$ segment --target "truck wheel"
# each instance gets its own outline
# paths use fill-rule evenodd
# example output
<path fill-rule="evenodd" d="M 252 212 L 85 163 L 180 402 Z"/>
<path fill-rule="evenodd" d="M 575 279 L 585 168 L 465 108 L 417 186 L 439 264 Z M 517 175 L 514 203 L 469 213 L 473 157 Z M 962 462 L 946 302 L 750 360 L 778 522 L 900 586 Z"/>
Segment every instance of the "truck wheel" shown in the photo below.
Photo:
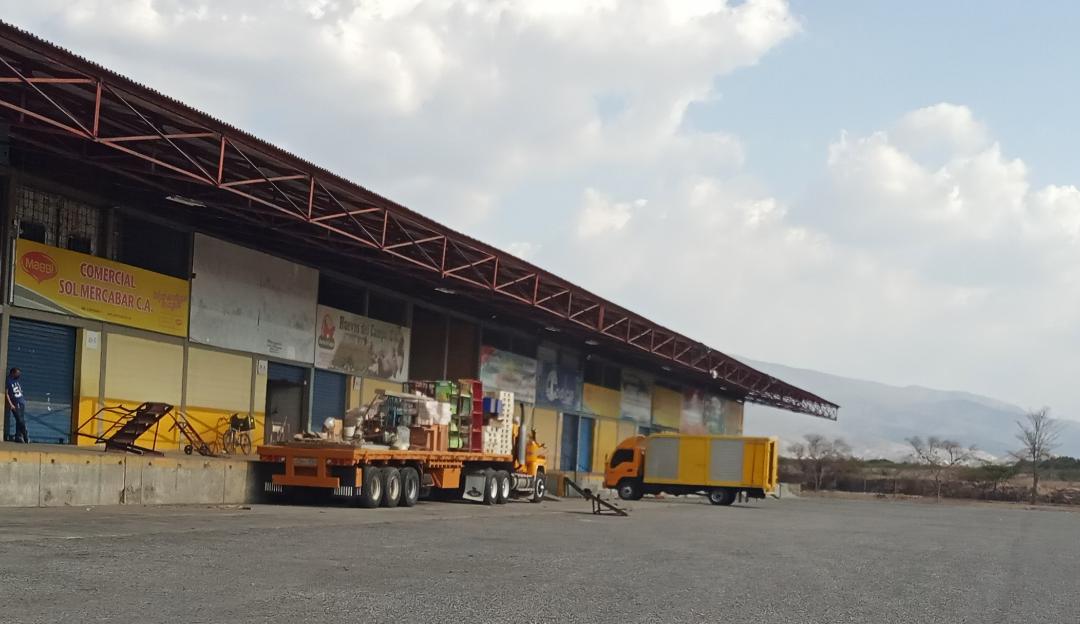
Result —
<path fill-rule="evenodd" d="M 496 501 L 497 504 L 506 504 L 510 498 L 511 490 L 511 478 L 508 472 L 504 470 L 496 471 L 496 478 L 498 485 L 498 493 Z"/>
<path fill-rule="evenodd" d="M 530 499 L 530 502 L 535 503 L 541 503 L 546 493 L 546 483 L 543 470 L 538 470 L 537 474 L 535 477 L 533 494 Z"/>
<path fill-rule="evenodd" d="M 381 469 L 383 490 L 382 506 L 389 508 L 397 507 L 402 497 L 402 481 L 400 471 L 394 467 L 385 467 Z"/>
<path fill-rule="evenodd" d="M 641 483 L 634 479 L 624 479 L 619 482 L 617 488 L 618 496 L 624 500 L 636 501 L 642 499 L 643 493 Z"/>
<path fill-rule="evenodd" d="M 734 490 L 727 488 L 714 488 L 708 492 L 708 498 L 710 503 L 716 505 L 729 506 L 734 502 L 736 494 Z"/>
<path fill-rule="evenodd" d="M 361 486 L 361 494 L 359 498 L 359 506 L 366 508 L 374 508 L 378 507 L 382 499 L 383 488 L 382 485 L 381 470 L 374 466 L 366 465 L 362 467 Z"/>
<path fill-rule="evenodd" d="M 483 505 L 492 505 L 497 502 L 499 491 L 499 484 L 496 474 L 493 470 L 489 469 L 485 472 L 485 487 L 483 499 Z"/>
<path fill-rule="evenodd" d="M 402 487 L 402 491 L 400 504 L 405 507 L 411 507 L 415 505 L 420 495 L 420 485 L 419 476 L 416 470 L 411 467 L 405 467 L 400 469 L 400 476 Z"/>

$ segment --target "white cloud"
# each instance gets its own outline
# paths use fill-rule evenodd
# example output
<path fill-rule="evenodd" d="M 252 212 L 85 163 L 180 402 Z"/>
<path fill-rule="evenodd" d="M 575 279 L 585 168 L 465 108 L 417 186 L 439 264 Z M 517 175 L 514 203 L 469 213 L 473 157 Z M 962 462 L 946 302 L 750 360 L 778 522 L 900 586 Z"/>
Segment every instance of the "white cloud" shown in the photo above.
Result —
<path fill-rule="evenodd" d="M 524 241 L 516 241 L 511 243 L 507 246 L 506 251 L 524 260 L 531 260 L 543 246 L 532 242 Z"/>
<path fill-rule="evenodd" d="M 893 141 L 909 152 L 925 154 L 940 150 L 953 154 L 970 154 L 984 149 L 990 142 L 988 130 L 983 123 L 976 119 L 973 113 L 968 107 L 949 103 L 938 103 L 905 114 L 895 125 L 893 132 Z"/>
<path fill-rule="evenodd" d="M 578 224 L 577 233 L 579 237 L 590 238 L 605 235 L 625 228 L 633 216 L 634 211 L 645 207 L 647 203 L 643 198 L 627 202 L 617 202 L 593 189 L 589 188 L 584 191 L 583 206 Z"/>
<path fill-rule="evenodd" d="M 578 243 L 573 253 L 548 249 L 561 270 L 587 274 L 583 283 L 660 321 L 735 353 L 895 382 L 964 388 L 1030 405 L 1057 404 L 1063 414 L 1080 406 L 1066 391 L 1080 358 L 1073 347 L 1080 333 L 1080 189 L 1066 185 L 1032 189 L 1024 161 L 1010 156 L 988 135 L 979 149 L 958 142 L 942 161 L 908 151 L 883 130 L 860 136 L 841 134 L 824 155 L 827 166 L 823 192 L 787 205 L 759 190 L 740 186 L 737 177 L 675 174 L 655 187 L 666 190 L 648 196 L 649 210 L 622 221 L 620 226 Z M 622 203 L 612 188 L 593 191 L 609 207 Z M 969 112 L 955 115 L 977 128 L 983 125 Z M 591 208 L 587 201 L 580 211 L 583 220 Z"/>

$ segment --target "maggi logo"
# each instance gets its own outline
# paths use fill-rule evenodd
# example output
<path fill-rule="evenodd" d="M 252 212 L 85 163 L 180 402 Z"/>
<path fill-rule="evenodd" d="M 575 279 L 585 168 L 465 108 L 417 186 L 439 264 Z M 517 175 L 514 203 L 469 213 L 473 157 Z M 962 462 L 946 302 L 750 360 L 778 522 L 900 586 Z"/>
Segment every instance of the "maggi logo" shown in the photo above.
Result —
<path fill-rule="evenodd" d="M 24 253 L 20 260 L 20 265 L 25 272 L 32 277 L 39 283 L 56 276 L 57 272 L 57 268 L 56 264 L 52 258 L 44 252 L 36 251 Z"/>

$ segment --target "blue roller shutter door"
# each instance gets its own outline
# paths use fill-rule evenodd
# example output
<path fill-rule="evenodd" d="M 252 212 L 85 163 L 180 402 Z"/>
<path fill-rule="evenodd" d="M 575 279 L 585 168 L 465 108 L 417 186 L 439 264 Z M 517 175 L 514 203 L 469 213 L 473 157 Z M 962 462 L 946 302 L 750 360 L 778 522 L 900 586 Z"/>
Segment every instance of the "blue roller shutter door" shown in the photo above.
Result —
<path fill-rule="evenodd" d="M 323 423 L 327 418 L 342 418 L 346 409 L 347 375 L 321 370 L 316 370 L 314 376 L 314 385 L 312 399 L 312 409 L 310 423 L 310 431 L 317 432 L 322 431 Z"/>
<path fill-rule="evenodd" d="M 269 362 L 268 367 L 268 380 L 283 381 L 303 385 L 306 375 L 306 369 L 300 367 L 273 362 Z"/>
<path fill-rule="evenodd" d="M 8 368 L 17 367 L 22 371 L 22 386 L 27 400 L 26 415 L 28 434 L 32 442 L 70 444 L 72 437 L 72 413 L 74 378 L 74 360 L 76 332 L 74 328 L 13 318 L 10 323 L 8 349 Z M 8 417 L 5 427 L 8 438 L 14 436 L 14 420 Z"/>
<path fill-rule="evenodd" d="M 580 417 L 578 425 L 577 458 L 577 463 L 576 470 L 579 472 L 591 472 L 592 468 L 594 419 L 587 417 Z"/>

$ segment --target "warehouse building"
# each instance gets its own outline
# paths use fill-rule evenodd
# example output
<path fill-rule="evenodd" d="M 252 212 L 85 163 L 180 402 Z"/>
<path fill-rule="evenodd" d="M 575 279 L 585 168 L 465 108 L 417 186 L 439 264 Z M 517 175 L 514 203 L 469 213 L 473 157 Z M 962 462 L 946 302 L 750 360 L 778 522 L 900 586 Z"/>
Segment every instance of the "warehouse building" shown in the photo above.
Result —
<path fill-rule="evenodd" d="M 0 320 L 0 366 L 21 368 L 32 442 L 92 445 L 100 407 L 158 401 L 176 405 L 210 439 L 222 434 L 232 413 L 254 416 L 256 441 L 268 441 L 319 427 L 325 418 L 368 403 L 378 390 L 399 390 L 408 379 L 481 379 L 487 388 L 513 391 L 521 412 L 549 449 L 549 466 L 565 472 L 598 473 L 616 441 L 639 432 L 674 430 L 741 434 L 745 402 L 756 403 L 834 419 L 838 406 L 766 374 L 480 241 L 476 241 L 229 125 L 13 27 L 0 24 L 0 172 L 5 295 Z M 176 431 L 157 431 L 157 447 L 174 448 L 181 444 Z M 8 417 L 4 436 L 14 432 Z"/>

